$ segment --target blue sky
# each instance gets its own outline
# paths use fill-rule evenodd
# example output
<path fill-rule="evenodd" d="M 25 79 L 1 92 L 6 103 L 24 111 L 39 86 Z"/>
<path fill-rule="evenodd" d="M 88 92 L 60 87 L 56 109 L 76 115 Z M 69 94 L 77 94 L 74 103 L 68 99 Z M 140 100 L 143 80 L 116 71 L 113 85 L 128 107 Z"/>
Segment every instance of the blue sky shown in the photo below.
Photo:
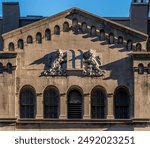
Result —
<path fill-rule="evenodd" d="M 129 16 L 129 12 L 131 0 L 0 0 L 0 17 L 2 14 L 2 2 L 19 2 L 20 4 L 21 12 L 21 16 L 32 15 L 37 15 L 50 16 L 57 13 L 73 7 L 77 7 L 85 10 L 98 15 L 100 16 L 111 17 L 119 16 L 118 17 L 124 16 L 123 17 L 127 16 L 127 17 Z"/>

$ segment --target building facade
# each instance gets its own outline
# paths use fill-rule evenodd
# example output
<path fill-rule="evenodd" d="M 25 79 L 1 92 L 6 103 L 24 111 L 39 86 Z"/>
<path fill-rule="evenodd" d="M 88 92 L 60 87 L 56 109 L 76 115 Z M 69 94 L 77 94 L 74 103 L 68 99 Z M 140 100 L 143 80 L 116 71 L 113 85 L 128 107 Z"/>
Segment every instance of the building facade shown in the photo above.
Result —
<path fill-rule="evenodd" d="M 149 36 L 150 32 L 149 9 L 149 2 L 141 0 L 137 1 L 133 0 L 131 5 L 129 18 L 103 18 L 92 14 L 78 8 L 73 8 L 50 17 L 32 16 L 20 17 L 19 7 L 19 3 L 12 3 L 7 2 L 3 3 L 3 16 L 0 20 L 0 113 L 0 130 L 101 130 L 150 130 L 150 55 Z"/>

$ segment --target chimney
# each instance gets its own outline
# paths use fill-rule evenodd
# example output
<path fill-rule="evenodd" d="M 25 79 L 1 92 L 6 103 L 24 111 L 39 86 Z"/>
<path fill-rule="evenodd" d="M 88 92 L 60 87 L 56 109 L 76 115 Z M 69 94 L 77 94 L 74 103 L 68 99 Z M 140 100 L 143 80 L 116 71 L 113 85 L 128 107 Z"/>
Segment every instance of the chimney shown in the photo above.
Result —
<path fill-rule="evenodd" d="M 10 31 L 19 27 L 19 23 L 20 13 L 19 3 L 17 2 L 3 2 L 2 5 L 3 11 L 2 9 L 3 15 L 3 33 L 9 32 Z"/>
<path fill-rule="evenodd" d="M 142 32 L 147 33 L 148 31 L 148 22 L 149 6 L 149 0 L 132 0 L 132 1 L 130 9 L 130 27 Z"/>

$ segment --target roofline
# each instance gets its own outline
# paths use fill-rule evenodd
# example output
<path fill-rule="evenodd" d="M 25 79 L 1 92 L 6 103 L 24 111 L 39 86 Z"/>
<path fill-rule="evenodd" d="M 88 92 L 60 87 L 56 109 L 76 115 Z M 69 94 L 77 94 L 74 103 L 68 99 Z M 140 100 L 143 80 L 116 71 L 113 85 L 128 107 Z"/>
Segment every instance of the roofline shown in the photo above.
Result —
<path fill-rule="evenodd" d="M 104 21 L 108 23 L 113 25 L 115 29 L 116 27 L 118 30 L 120 26 L 120 29 L 125 30 L 127 30 L 132 33 L 137 33 L 135 34 L 139 35 L 146 40 L 148 37 L 148 35 L 144 33 L 131 28 L 124 25 L 118 23 L 106 18 L 103 18 L 101 17 L 86 11 L 78 8 L 72 8 L 70 9 L 69 9 L 65 11 L 59 13 L 51 16 L 47 18 L 45 18 L 36 22 L 30 24 L 22 27 L 20 28 L 18 28 L 9 32 L 2 34 L 2 38 L 3 36 L 4 38 L 8 36 L 9 36 L 9 34 L 19 31 L 20 33 L 20 31 L 23 32 L 23 30 L 27 30 L 27 29 L 29 30 L 30 28 L 34 28 L 36 24 L 36 29 L 38 25 L 39 26 L 40 26 L 44 24 L 45 22 L 45 21 L 54 19 L 55 18 L 59 16 L 64 16 L 62 15 L 73 13 L 79 11 L 82 15 L 82 13 L 93 17 L 97 20 L 98 18 L 98 21 Z"/>
<path fill-rule="evenodd" d="M 19 5 L 19 2 L 2 2 L 2 5 Z"/>

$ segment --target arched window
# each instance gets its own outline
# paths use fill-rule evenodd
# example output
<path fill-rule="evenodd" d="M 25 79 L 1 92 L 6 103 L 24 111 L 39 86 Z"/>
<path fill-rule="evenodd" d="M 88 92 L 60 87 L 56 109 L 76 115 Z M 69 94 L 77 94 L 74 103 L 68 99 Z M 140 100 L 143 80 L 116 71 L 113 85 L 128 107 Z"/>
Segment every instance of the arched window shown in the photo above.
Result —
<path fill-rule="evenodd" d="M 72 21 L 72 27 L 74 28 L 78 27 L 78 21 L 75 17 Z"/>
<path fill-rule="evenodd" d="M 63 32 L 69 32 L 70 28 L 69 27 L 69 23 L 68 22 L 64 22 L 63 27 Z"/>
<path fill-rule="evenodd" d="M 26 86 L 22 88 L 20 92 L 20 118 L 35 118 L 35 110 L 36 98 L 36 94 L 34 89 L 30 86 Z"/>
<path fill-rule="evenodd" d="M 57 24 L 54 28 L 54 34 L 56 35 L 60 35 L 60 28 Z"/>
<path fill-rule="evenodd" d="M 58 90 L 54 88 L 49 87 L 45 89 L 44 94 L 44 118 L 59 118 L 59 94 Z"/>
<path fill-rule="evenodd" d="M 144 74 L 144 68 L 143 64 L 139 64 L 138 67 L 138 74 Z"/>
<path fill-rule="evenodd" d="M 8 73 L 12 73 L 13 67 L 12 69 L 12 64 L 11 63 L 7 63 L 7 71 Z"/>
<path fill-rule="evenodd" d="M 148 74 L 150 74 L 150 64 L 148 64 L 147 69 Z"/>
<path fill-rule="evenodd" d="M 127 48 L 128 50 L 132 50 L 132 42 L 133 41 L 129 40 L 127 42 Z"/>
<path fill-rule="evenodd" d="M 27 44 L 32 44 L 33 43 L 33 39 L 32 36 L 29 35 L 27 38 Z"/>
<path fill-rule="evenodd" d="M 118 44 L 122 45 L 123 43 L 123 37 L 119 36 L 118 39 Z"/>
<path fill-rule="evenodd" d="M 114 105 L 115 115 L 115 119 L 126 119 L 130 118 L 130 110 L 129 112 L 130 98 L 129 91 L 123 87 L 122 88 L 118 88 L 115 92 L 114 97 Z"/>
<path fill-rule="evenodd" d="M 139 43 L 137 43 L 136 46 L 136 51 L 141 51 L 142 49 L 142 45 Z"/>
<path fill-rule="evenodd" d="M 23 49 L 24 47 L 24 43 L 22 39 L 19 39 L 18 42 L 18 47 L 19 49 Z"/>
<path fill-rule="evenodd" d="M 0 74 L 3 73 L 3 65 L 4 64 L 0 63 Z"/>
<path fill-rule="evenodd" d="M 81 119 L 83 115 L 82 110 L 83 103 L 82 94 L 77 90 L 73 90 L 69 92 L 68 97 L 68 118 L 71 119 Z"/>
<path fill-rule="evenodd" d="M 83 34 L 84 33 L 88 32 L 87 31 L 87 25 L 84 21 L 81 26 Z"/>
<path fill-rule="evenodd" d="M 96 36 L 96 28 L 97 27 L 93 26 L 91 28 L 91 36 Z"/>
<path fill-rule="evenodd" d="M 9 44 L 8 50 L 10 51 L 14 51 L 15 50 L 14 43 L 12 42 L 10 43 Z"/>
<path fill-rule="evenodd" d="M 114 35 L 115 34 L 111 33 L 109 35 L 109 44 L 114 44 Z"/>
<path fill-rule="evenodd" d="M 91 96 L 91 117 L 94 119 L 102 119 L 106 118 L 106 93 L 100 88 L 96 88 L 92 91 Z"/>
<path fill-rule="evenodd" d="M 50 41 L 51 39 L 51 33 L 50 29 L 46 29 L 45 32 L 45 37 L 46 41 Z"/>
<path fill-rule="evenodd" d="M 36 42 L 39 44 L 43 43 L 42 42 L 42 35 L 39 31 L 36 35 Z"/>
<path fill-rule="evenodd" d="M 102 28 L 100 31 L 100 39 L 101 41 L 105 40 L 105 32 Z"/>

